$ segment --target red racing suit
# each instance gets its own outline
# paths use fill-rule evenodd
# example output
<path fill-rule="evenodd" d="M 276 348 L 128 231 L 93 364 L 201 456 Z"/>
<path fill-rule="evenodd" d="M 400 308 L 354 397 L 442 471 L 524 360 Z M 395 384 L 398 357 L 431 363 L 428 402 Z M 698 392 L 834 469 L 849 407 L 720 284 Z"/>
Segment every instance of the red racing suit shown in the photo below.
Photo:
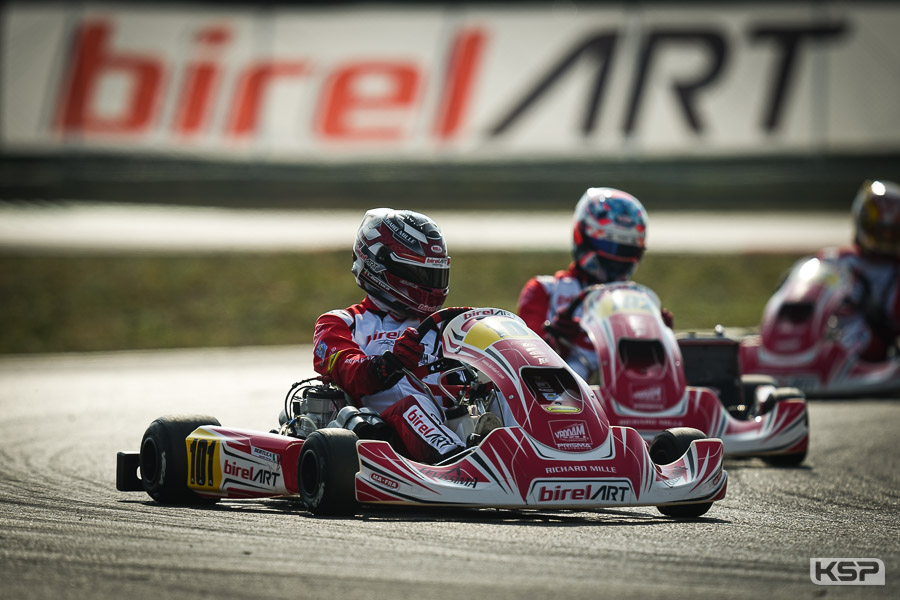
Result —
<path fill-rule="evenodd" d="M 534 277 L 527 282 L 521 291 L 518 302 L 517 313 L 530 328 L 556 349 L 574 371 L 587 381 L 598 370 L 597 355 L 589 338 L 583 331 L 573 340 L 567 340 L 570 345 L 560 344 L 547 333 L 544 326 L 545 322 L 551 321 L 558 312 L 566 308 L 584 288 L 597 283 L 588 281 L 577 269 L 573 262 L 567 269 L 556 272 L 554 276 L 544 275 Z M 663 320 L 671 329 L 672 325 L 672 315 L 668 310 L 662 309 Z M 580 318 L 582 310 L 580 305 L 573 312 L 573 319 Z"/>
<path fill-rule="evenodd" d="M 326 380 L 334 383 L 352 397 L 359 405 L 377 411 L 396 432 L 401 446 L 397 450 L 415 461 L 433 463 L 464 448 L 464 442 L 445 425 L 445 417 L 433 401 L 405 376 L 394 385 L 386 389 L 372 369 L 372 359 L 393 348 L 395 340 L 409 327 L 416 327 L 421 323 L 417 318 L 398 319 L 388 312 L 380 308 L 367 296 L 362 302 L 342 310 L 334 310 L 320 316 L 316 323 L 314 335 L 314 369 Z M 420 366 L 437 359 L 437 334 L 431 331 L 420 341 L 426 348 Z M 436 390 L 437 374 L 428 375 L 423 368 L 413 373 Z"/>
<path fill-rule="evenodd" d="M 597 359 L 592 344 L 583 331 L 575 340 L 568 340 L 573 346 L 561 345 L 547 333 L 544 327 L 545 322 L 550 321 L 561 310 L 565 309 L 582 290 L 590 284 L 585 278 L 578 273 L 573 262 L 567 269 L 556 272 L 554 276 L 546 275 L 536 276 L 529 280 L 522 289 L 518 301 L 517 313 L 533 331 L 543 338 L 564 357 L 569 365 L 577 373 L 586 379 L 597 370 Z M 581 306 L 574 310 L 573 318 L 579 318 L 581 314 Z"/>
<path fill-rule="evenodd" d="M 888 349 L 897 344 L 900 333 L 900 258 L 868 256 L 861 254 L 859 248 L 855 246 L 825 248 L 818 253 L 817 258 L 836 262 L 848 268 L 854 276 L 854 284 L 849 301 L 850 308 L 862 318 L 866 330 L 867 344 L 863 347 L 860 356 L 863 360 L 877 361 L 886 360 Z"/>

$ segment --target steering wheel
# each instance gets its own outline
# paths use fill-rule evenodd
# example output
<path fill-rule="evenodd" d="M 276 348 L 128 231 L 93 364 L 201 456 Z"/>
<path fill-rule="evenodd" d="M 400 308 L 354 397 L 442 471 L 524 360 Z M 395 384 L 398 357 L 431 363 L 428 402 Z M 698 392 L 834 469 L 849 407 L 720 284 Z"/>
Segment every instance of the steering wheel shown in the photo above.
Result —
<path fill-rule="evenodd" d="M 473 310 L 473 307 L 447 307 L 433 313 L 423 320 L 416 329 L 421 340 L 429 331 L 436 331 L 438 334 L 438 338 L 442 337 L 443 330 L 448 322 L 457 316 L 466 312 Z"/>
<path fill-rule="evenodd" d="M 420 340 L 424 338 L 426 334 L 432 331 L 436 332 L 435 350 L 438 355 L 438 359 L 425 365 L 431 373 L 442 371 L 463 366 L 461 362 L 453 359 L 445 358 L 443 354 L 443 347 L 441 343 L 442 335 L 445 328 L 449 321 L 461 314 L 473 310 L 473 307 L 447 307 L 433 313 L 423 320 L 416 329 Z"/>
<path fill-rule="evenodd" d="M 594 284 L 584 288 L 571 300 L 567 306 L 556 313 L 554 317 L 561 317 L 565 319 L 571 320 L 575 311 L 583 302 L 585 297 L 603 284 Z M 566 344 L 571 344 L 570 340 L 564 338 L 558 330 L 552 324 L 552 320 L 547 320 L 544 325 L 545 331 L 556 340 Z"/>

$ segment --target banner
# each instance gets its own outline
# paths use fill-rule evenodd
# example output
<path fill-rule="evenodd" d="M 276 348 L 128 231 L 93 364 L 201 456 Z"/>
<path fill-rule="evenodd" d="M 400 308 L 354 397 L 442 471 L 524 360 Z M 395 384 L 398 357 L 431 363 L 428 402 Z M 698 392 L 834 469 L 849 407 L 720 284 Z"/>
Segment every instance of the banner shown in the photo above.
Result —
<path fill-rule="evenodd" d="M 5 153 L 115 151 L 224 159 L 290 162 L 381 160 L 466 161 L 587 158 L 624 159 L 898 151 L 900 140 L 900 4 L 845 2 L 669 5 L 607 8 L 481 7 L 476 4 L 441 7 L 205 8 L 172 6 L 12 3 L 3 6 L 0 142 Z"/>

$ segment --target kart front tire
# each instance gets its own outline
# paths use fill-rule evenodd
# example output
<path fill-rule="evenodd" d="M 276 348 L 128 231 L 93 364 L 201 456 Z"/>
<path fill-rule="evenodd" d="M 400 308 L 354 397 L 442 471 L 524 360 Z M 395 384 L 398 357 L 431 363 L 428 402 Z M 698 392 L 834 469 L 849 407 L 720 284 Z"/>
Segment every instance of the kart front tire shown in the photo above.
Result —
<path fill-rule="evenodd" d="M 297 478 L 300 495 L 309 510 L 318 515 L 345 516 L 354 514 L 358 508 L 355 492 L 355 477 L 360 467 L 357 445 L 358 438 L 352 431 L 338 428 L 323 428 L 311 433 L 304 442 L 299 456 Z"/>
<path fill-rule="evenodd" d="M 649 450 L 651 458 L 655 464 L 662 465 L 669 464 L 681 458 L 688 450 L 692 441 L 709 438 L 708 436 L 698 429 L 686 427 L 666 429 L 655 436 Z M 676 518 L 698 518 L 707 512 L 713 506 L 711 502 L 677 505 L 667 505 L 657 506 L 658 510 L 664 515 Z"/>
<path fill-rule="evenodd" d="M 774 389 L 761 405 L 758 413 L 760 416 L 771 412 L 777 404 L 786 400 L 805 399 L 805 393 L 798 388 L 790 387 L 782 387 Z"/>
<path fill-rule="evenodd" d="M 763 461 L 770 465 L 780 467 L 796 467 L 802 464 L 806 458 L 808 452 L 804 449 L 802 452 L 789 454 L 771 455 L 763 456 Z"/>
<path fill-rule="evenodd" d="M 788 400 L 800 399 L 804 399 L 805 395 L 803 391 L 797 388 L 789 387 L 782 387 L 774 390 L 762 405 L 760 410 L 760 414 L 766 414 L 772 411 L 778 403 Z M 795 467 L 800 465 L 805 459 L 807 455 L 807 448 L 800 452 L 788 454 L 772 455 L 767 455 L 762 457 L 765 463 L 773 466 L 788 467 Z M 808 412 L 805 417 L 808 419 Z"/>
<path fill-rule="evenodd" d="M 746 413 L 743 418 L 750 418 L 758 415 L 761 409 L 756 400 L 757 389 L 765 386 L 777 388 L 778 384 L 776 379 L 772 376 L 760 374 L 745 374 L 741 376 L 742 398 L 743 403 L 746 407 Z"/>
<path fill-rule="evenodd" d="M 221 425 L 216 418 L 204 415 L 162 416 L 153 421 L 143 436 L 140 452 L 140 466 L 141 478 L 144 489 L 153 499 L 162 504 L 199 505 L 216 503 L 218 499 L 199 496 L 187 486 L 189 467 L 185 440 L 189 434 L 199 427 L 209 425 Z"/>

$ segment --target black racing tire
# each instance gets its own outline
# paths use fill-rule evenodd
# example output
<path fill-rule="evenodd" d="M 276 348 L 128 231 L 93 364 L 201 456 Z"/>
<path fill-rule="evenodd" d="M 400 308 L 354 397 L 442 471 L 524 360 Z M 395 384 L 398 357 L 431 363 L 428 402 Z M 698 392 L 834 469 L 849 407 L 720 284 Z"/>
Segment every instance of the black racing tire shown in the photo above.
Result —
<path fill-rule="evenodd" d="M 683 456 L 693 441 L 708 438 L 708 436 L 698 429 L 685 427 L 667 429 L 657 434 L 650 446 L 649 450 L 651 458 L 655 464 L 660 465 L 670 464 Z M 698 518 L 707 512 L 712 506 L 712 502 L 677 505 L 668 505 L 656 506 L 663 515 L 683 519 Z"/>
<path fill-rule="evenodd" d="M 798 453 L 775 455 L 767 455 L 762 457 L 764 462 L 772 466 L 779 467 L 798 467 L 803 463 L 807 455 L 807 450 L 804 450 Z"/>
<path fill-rule="evenodd" d="M 805 395 L 803 391 L 797 388 L 787 387 L 782 388 L 777 388 L 762 405 L 760 414 L 765 414 L 773 410 L 778 403 L 790 399 L 804 399 Z M 762 456 L 763 461 L 772 466 L 785 467 L 796 467 L 803 463 L 807 455 L 808 449 L 804 449 L 803 451 L 789 454 L 769 455 Z M 805 414 L 808 428 L 808 410 Z"/>
<path fill-rule="evenodd" d="M 297 478 L 300 495 L 307 508 L 316 515 L 339 516 L 348 516 L 356 513 L 359 507 L 355 493 L 355 477 L 361 467 L 357 450 L 358 436 L 351 431 L 338 428 L 324 428 L 313 432 L 304 441 L 299 457 Z"/>
<path fill-rule="evenodd" d="M 153 421 L 143 436 L 140 452 L 140 466 L 141 478 L 144 489 L 153 499 L 162 504 L 189 505 L 200 505 L 215 504 L 219 499 L 199 496 L 189 488 L 187 483 L 189 467 L 185 440 L 189 434 L 199 427 L 207 425 L 221 425 L 216 418 L 204 415 L 180 415 L 178 416 L 163 416 Z"/>
<path fill-rule="evenodd" d="M 790 387 L 777 388 L 771 392 L 767 399 L 761 404 L 758 413 L 760 416 L 768 413 L 775 408 L 777 404 L 783 401 L 793 399 L 805 399 L 805 393 L 798 388 Z"/>
<path fill-rule="evenodd" d="M 772 377 L 768 375 L 756 374 L 746 374 L 741 376 L 742 400 L 743 404 L 747 407 L 745 418 L 758 416 L 760 408 L 755 401 L 756 391 L 759 387 L 766 386 L 772 386 L 777 388 L 777 381 Z"/>

